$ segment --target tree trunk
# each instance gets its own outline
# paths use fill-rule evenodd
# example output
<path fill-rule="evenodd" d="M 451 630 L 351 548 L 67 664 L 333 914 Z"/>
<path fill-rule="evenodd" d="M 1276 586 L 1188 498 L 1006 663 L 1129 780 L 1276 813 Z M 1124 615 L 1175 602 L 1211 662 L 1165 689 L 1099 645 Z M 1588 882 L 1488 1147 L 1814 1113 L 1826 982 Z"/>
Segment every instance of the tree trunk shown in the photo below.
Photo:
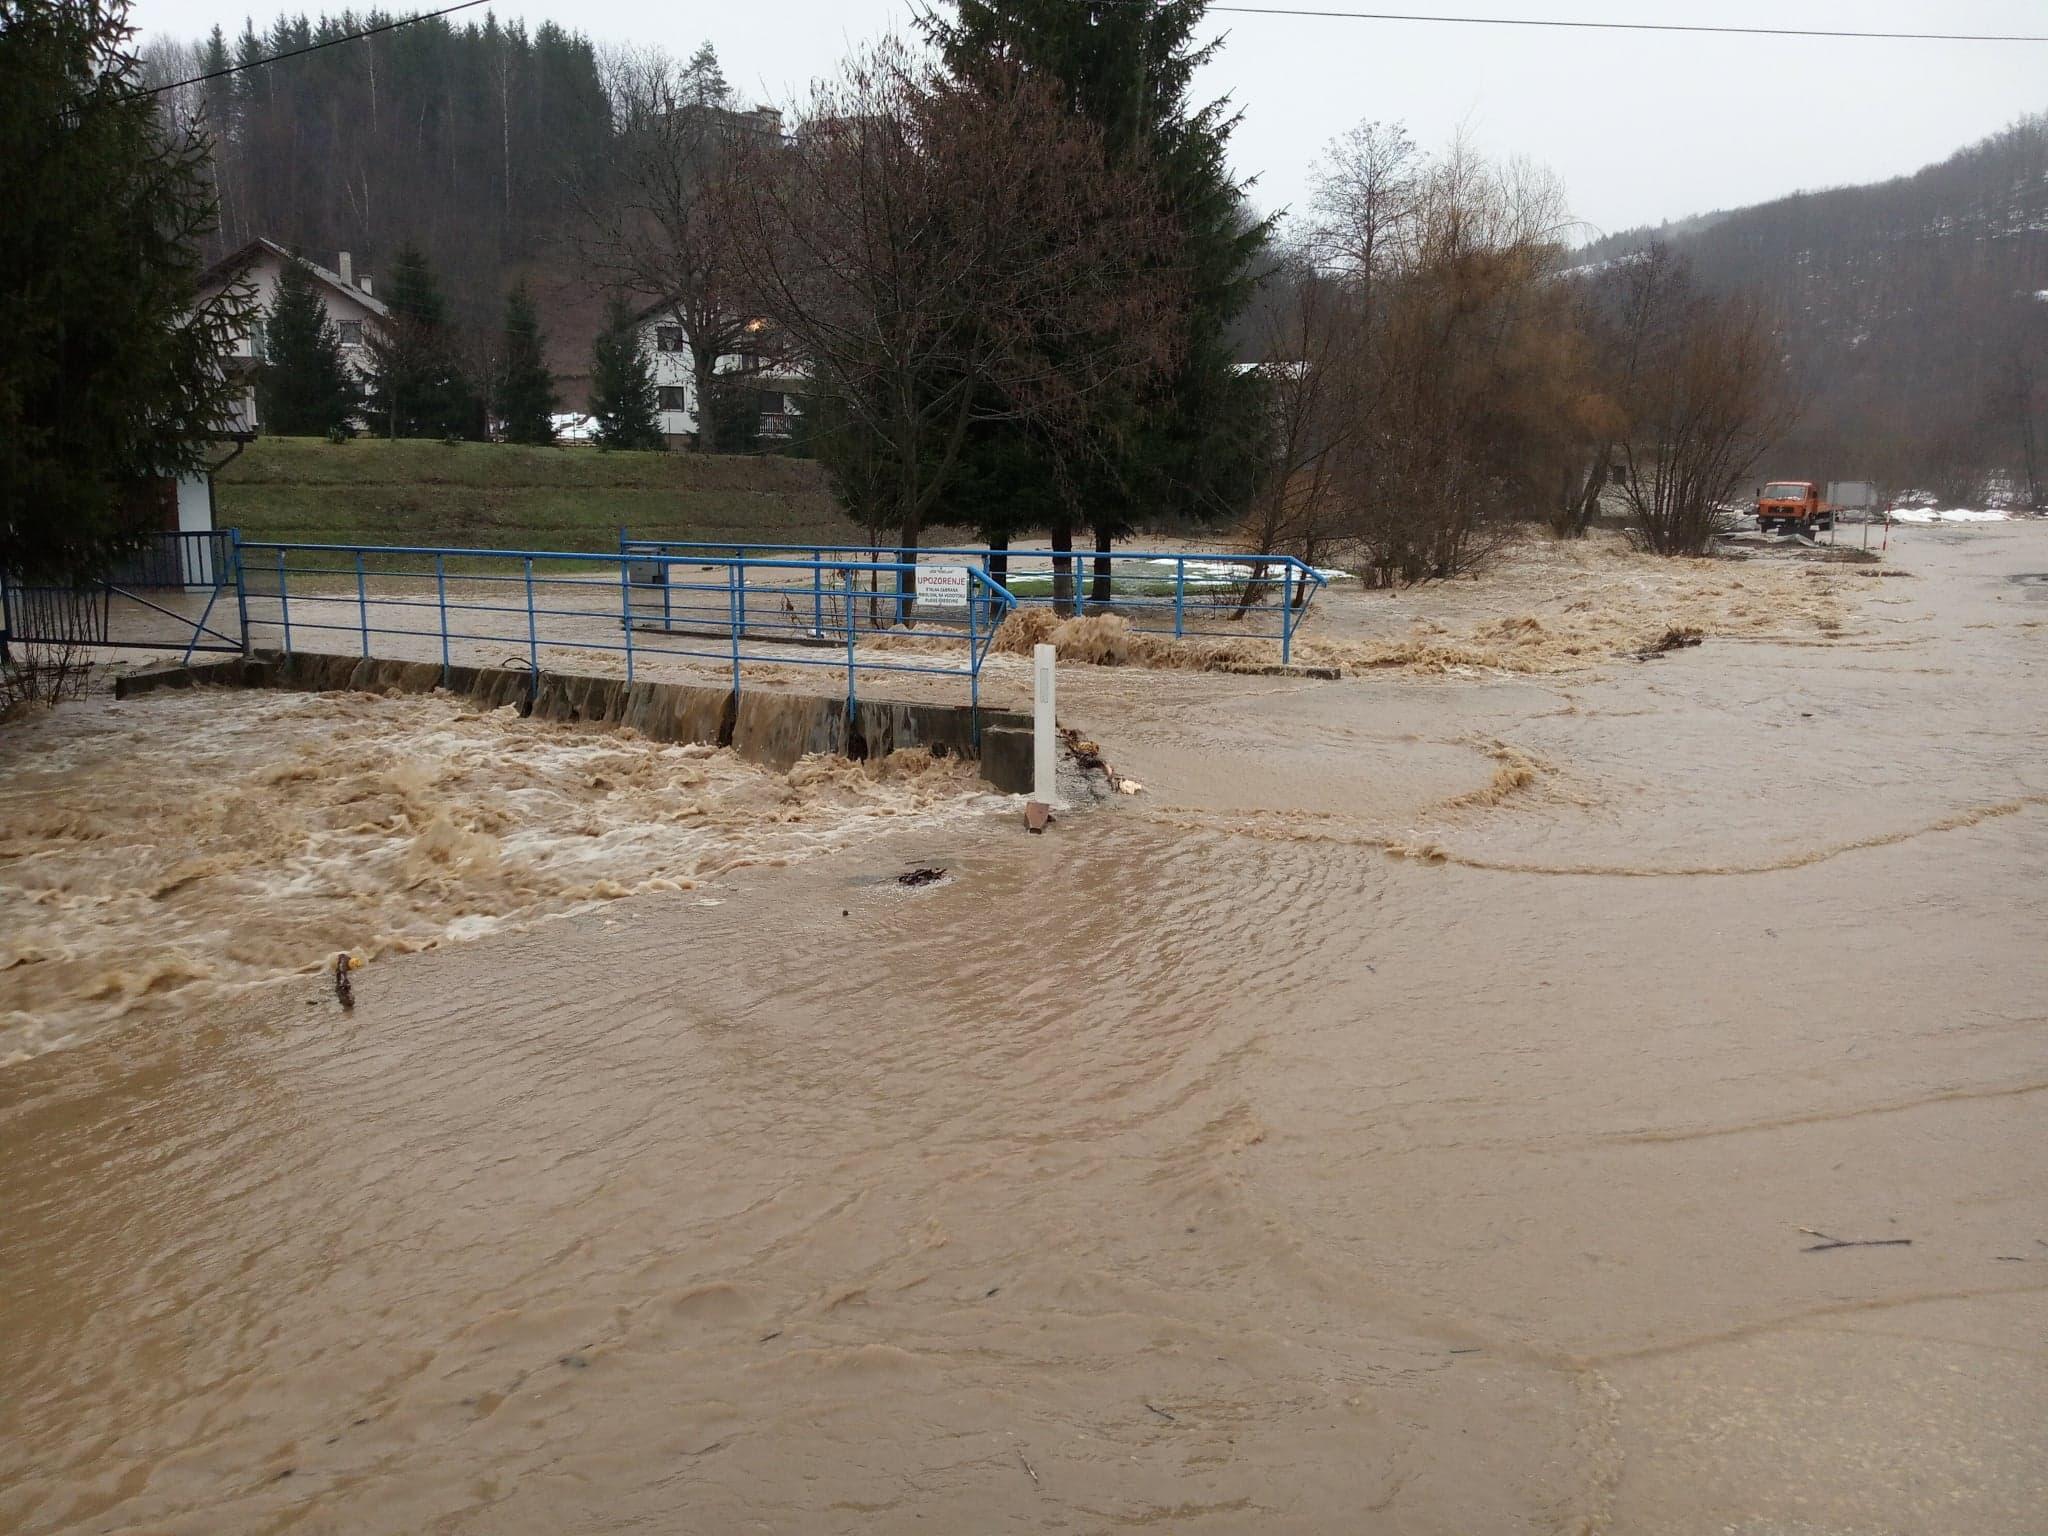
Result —
<path fill-rule="evenodd" d="M 897 563 L 910 569 L 897 571 L 897 622 L 908 627 L 915 626 L 916 566 L 921 530 L 917 521 L 907 519 L 901 529 L 899 546 L 896 551 Z"/>
<path fill-rule="evenodd" d="M 1063 518 L 1054 522 L 1050 531 L 1050 544 L 1056 553 L 1052 561 L 1053 573 L 1053 593 L 1055 613 L 1068 617 L 1074 610 L 1075 584 L 1074 563 L 1070 556 L 1073 545 L 1073 531 L 1071 522 Z"/>
<path fill-rule="evenodd" d="M 695 432 L 695 446 L 699 452 L 710 452 L 716 447 L 712 422 L 712 400 L 716 382 L 716 364 L 719 358 L 707 348 L 701 351 L 695 339 L 685 336 L 686 343 L 692 346 L 691 361 L 696 393 Z"/>
<path fill-rule="evenodd" d="M 1007 533 L 989 538 L 988 543 L 990 552 L 988 568 L 990 579 L 999 586 L 1008 586 L 1008 552 L 1010 541 Z"/>
<path fill-rule="evenodd" d="M 1602 493 L 1612 474 L 1612 447 L 1603 447 L 1597 455 L 1575 514 L 1571 535 L 1578 538 L 1584 535 L 1595 512 L 1599 507 Z"/>
<path fill-rule="evenodd" d="M 1242 585 L 1233 618 L 1241 621 L 1253 606 L 1263 597 L 1266 584 L 1267 564 L 1259 563 L 1252 566 Z"/>
<path fill-rule="evenodd" d="M 1100 609 L 1106 609 L 1111 602 L 1113 589 L 1112 576 L 1112 562 L 1108 557 L 1113 545 L 1112 536 L 1106 528 L 1099 526 L 1095 530 L 1095 547 L 1098 557 L 1094 560 L 1091 600 Z"/>

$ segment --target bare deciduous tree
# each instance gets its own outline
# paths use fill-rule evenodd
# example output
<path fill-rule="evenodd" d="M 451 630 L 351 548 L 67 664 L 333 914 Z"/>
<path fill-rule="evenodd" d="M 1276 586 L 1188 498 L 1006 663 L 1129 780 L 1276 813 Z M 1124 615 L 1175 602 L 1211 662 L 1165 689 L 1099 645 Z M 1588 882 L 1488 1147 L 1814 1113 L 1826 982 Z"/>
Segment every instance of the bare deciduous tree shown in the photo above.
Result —
<path fill-rule="evenodd" d="M 949 79 L 897 41 L 856 56 L 836 81 L 818 84 L 781 150 L 747 156 L 743 195 L 731 200 L 725 221 L 748 312 L 766 316 L 806 361 L 836 434 L 849 440 L 871 516 L 897 530 L 907 561 L 976 421 L 1022 421 L 1057 466 L 1089 451 L 1088 404 L 1105 390 L 1167 367 L 1174 344 L 1174 278 L 1159 259 L 1168 232 L 1133 176 L 1108 165 L 1095 132 L 1035 80 L 1000 75 L 970 86 Z"/>
<path fill-rule="evenodd" d="M 1324 165 L 1310 247 L 1349 297 L 1331 316 L 1354 333 L 1343 354 L 1356 377 L 1346 393 L 1358 424 L 1347 436 L 1340 469 L 1354 559 L 1372 584 L 1405 583 L 1458 573 L 1503 541 L 1514 519 L 1557 498 L 1562 480 L 1579 485 L 1592 414 L 1584 348 L 1572 323 L 1570 294 L 1557 280 L 1559 240 L 1569 221 L 1555 180 L 1525 164 L 1491 164 L 1462 143 L 1426 161 L 1399 130 L 1369 124 L 1339 142 Z"/>
<path fill-rule="evenodd" d="M 1238 536 L 1249 552 L 1291 554 L 1314 566 L 1328 563 L 1348 538 L 1356 445 L 1365 427 L 1362 400 L 1364 327 L 1359 320 L 1357 292 L 1340 276 L 1317 269 L 1310 251 L 1294 251 L 1283 259 L 1284 302 L 1262 316 L 1259 371 L 1264 385 L 1268 422 L 1266 470 Z"/>
<path fill-rule="evenodd" d="M 631 293 L 672 320 L 689 355 L 700 428 L 709 412 L 722 360 L 740 357 L 772 362 L 756 328 L 758 319 L 737 296 L 722 219 L 742 190 L 735 182 L 739 165 L 773 125 L 731 110 L 730 98 L 697 67 L 680 64 L 658 50 L 613 52 L 602 61 L 614 116 L 614 156 L 600 178 L 578 191 L 586 226 L 583 247 L 588 274 L 609 291 Z"/>
<path fill-rule="evenodd" d="M 1622 267 L 1615 278 L 1621 368 L 1616 389 L 1628 426 L 1619 447 L 1622 468 L 1621 491 L 1645 544 L 1657 554 L 1692 555 L 1703 553 L 1722 519 L 1721 507 L 1795 415 L 1783 352 L 1776 331 L 1758 305 L 1747 297 L 1716 298 L 1701 290 L 1682 260 L 1658 245 Z"/>

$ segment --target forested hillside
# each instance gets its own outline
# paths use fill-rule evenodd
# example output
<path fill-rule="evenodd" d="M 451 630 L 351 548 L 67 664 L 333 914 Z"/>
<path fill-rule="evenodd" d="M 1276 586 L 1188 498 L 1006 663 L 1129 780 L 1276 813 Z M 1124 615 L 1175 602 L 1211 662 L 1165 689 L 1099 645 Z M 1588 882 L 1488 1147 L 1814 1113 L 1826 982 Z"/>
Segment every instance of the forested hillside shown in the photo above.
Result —
<path fill-rule="evenodd" d="M 1615 261 L 1660 239 L 1688 258 L 1709 286 L 1758 292 L 1779 316 L 1807 405 L 1798 428 L 1777 450 L 1770 473 L 1915 483 L 1954 500 L 1980 494 L 1987 474 L 2017 480 L 2048 445 L 2048 113 L 2028 119 L 1919 173 L 1876 184 L 1806 193 L 1657 230 L 1635 230 L 1595 243 L 1574 259 L 1589 266 Z"/>
<path fill-rule="evenodd" d="M 374 277 L 407 240 L 423 248 L 441 278 L 459 319 L 475 328 L 494 324 L 514 274 L 535 275 L 560 309 L 566 249 L 577 194 L 601 168 L 611 134 L 610 112 L 595 50 L 588 39 L 546 22 L 533 32 L 492 18 L 463 27 L 432 19 L 272 66 L 183 89 L 167 107 L 183 117 L 202 115 L 213 138 L 222 223 L 214 244 L 223 252 L 261 234 L 331 263 L 344 248 Z M 197 45 L 154 43 L 144 56 L 150 78 L 167 82 L 314 44 L 391 19 L 375 11 L 280 19 L 262 32 L 246 22 L 238 37 L 218 29 Z"/>

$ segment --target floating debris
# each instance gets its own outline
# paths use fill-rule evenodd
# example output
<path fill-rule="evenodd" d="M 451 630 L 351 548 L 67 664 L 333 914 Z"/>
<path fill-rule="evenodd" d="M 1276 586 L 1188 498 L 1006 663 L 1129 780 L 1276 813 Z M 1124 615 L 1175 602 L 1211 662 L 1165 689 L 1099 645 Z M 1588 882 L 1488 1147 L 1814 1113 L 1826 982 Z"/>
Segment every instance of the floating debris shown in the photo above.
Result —
<path fill-rule="evenodd" d="M 1657 641 L 1633 654 L 1637 660 L 1655 659 L 1675 650 L 1700 646 L 1704 638 L 1703 632 L 1697 626 L 1670 627 Z"/>

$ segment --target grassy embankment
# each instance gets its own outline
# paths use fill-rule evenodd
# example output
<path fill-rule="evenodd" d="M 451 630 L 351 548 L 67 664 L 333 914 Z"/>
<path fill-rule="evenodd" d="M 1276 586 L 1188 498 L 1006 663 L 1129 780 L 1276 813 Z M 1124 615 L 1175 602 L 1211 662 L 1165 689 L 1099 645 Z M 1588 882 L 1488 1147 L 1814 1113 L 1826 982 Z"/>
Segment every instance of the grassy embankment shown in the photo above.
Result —
<path fill-rule="evenodd" d="M 860 530 L 835 507 L 816 464 L 790 458 L 600 451 L 584 446 L 552 448 L 361 439 L 338 446 L 319 439 L 260 437 L 216 477 L 216 520 L 251 540 L 446 546 L 603 552 L 614 550 L 621 526 L 638 536 L 765 545 L 802 542 L 864 543 Z"/>

